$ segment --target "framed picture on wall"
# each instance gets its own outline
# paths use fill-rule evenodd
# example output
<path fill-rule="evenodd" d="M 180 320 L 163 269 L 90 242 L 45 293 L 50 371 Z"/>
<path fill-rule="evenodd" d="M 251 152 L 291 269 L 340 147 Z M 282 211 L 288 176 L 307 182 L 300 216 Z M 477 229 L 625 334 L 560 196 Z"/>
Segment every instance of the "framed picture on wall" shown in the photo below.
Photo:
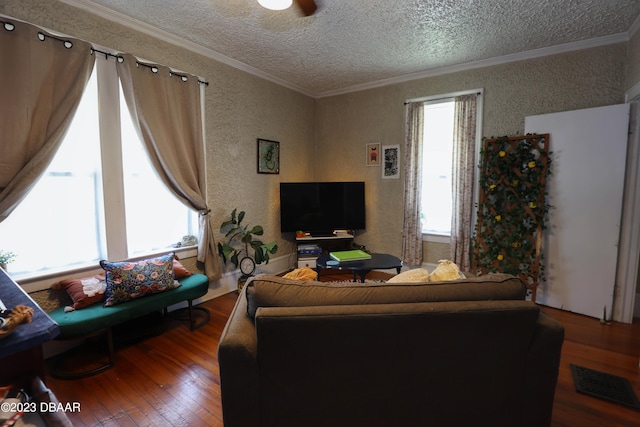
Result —
<path fill-rule="evenodd" d="M 400 173 L 400 145 L 388 145 L 386 146 L 382 146 L 382 162 L 383 160 L 382 177 L 384 179 L 399 179 Z"/>
<path fill-rule="evenodd" d="M 259 138 L 257 141 L 257 173 L 274 174 L 279 174 L 279 158 L 280 154 L 279 149 L 279 142 Z"/>
<path fill-rule="evenodd" d="M 366 146 L 366 166 L 380 166 L 381 162 L 380 160 L 381 156 L 381 143 L 367 143 Z"/>

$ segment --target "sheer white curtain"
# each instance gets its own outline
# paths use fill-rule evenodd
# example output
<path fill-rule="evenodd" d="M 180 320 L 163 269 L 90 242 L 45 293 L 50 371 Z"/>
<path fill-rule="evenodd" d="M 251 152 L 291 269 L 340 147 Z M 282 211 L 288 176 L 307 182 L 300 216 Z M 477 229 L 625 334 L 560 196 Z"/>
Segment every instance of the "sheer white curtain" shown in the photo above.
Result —
<path fill-rule="evenodd" d="M 477 93 L 455 97 L 454 130 L 454 137 L 452 169 L 452 220 L 450 242 L 450 259 L 458 265 L 462 271 L 471 271 L 471 243 L 473 235 L 472 224 L 473 211 L 474 173 L 476 166 L 475 151 L 476 153 Z"/>
<path fill-rule="evenodd" d="M 418 266 L 422 264 L 422 232 L 420 215 L 421 211 L 422 175 L 422 158 L 424 127 L 424 102 L 409 102 L 406 107 L 406 131 L 404 149 L 404 212 L 402 248 L 402 258 L 405 265 Z"/>
<path fill-rule="evenodd" d="M 139 63 L 132 55 L 124 55 L 124 61 L 118 64 L 118 70 L 127 104 L 133 121 L 149 155 L 151 162 L 168 189 L 186 205 L 200 213 L 198 252 L 198 261 L 202 263 L 206 274 L 212 280 L 220 279 L 221 273 L 213 233 L 210 223 L 210 210 L 206 202 L 206 173 L 199 83 L 197 77 L 173 73 L 169 68 L 157 65 L 150 66 Z"/>
<path fill-rule="evenodd" d="M 90 54 L 91 45 L 83 41 L 69 38 L 59 39 L 32 25 L 20 22 L 6 22 L 0 28 L 0 128 L 2 132 L 0 143 L 0 222 L 6 219 L 33 187 L 50 163 L 61 144 L 76 111 L 93 68 L 95 57 Z"/>

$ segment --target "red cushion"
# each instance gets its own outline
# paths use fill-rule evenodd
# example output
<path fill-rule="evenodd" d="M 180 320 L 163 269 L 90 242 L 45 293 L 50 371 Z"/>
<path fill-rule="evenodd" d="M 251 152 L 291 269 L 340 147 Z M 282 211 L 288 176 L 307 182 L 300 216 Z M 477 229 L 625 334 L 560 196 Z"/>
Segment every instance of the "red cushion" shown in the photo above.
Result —
<path fill-rule="evenodd" d="M 73 309 L 80 309 L 96 303 L 102 303 L 104 299 L 104 294 L 106 286 L 105 277 L 103 274 L 84 278 L 70 279 L 65 279 L 55 283 L 51 287 L 54 289 L 65 289 L 73 301 Z"/>
<path fill-rule="evenodd" d="M 174 275 L 176 279 L 191 276 L 193 273 L 188 270 L 176 259 L 174 259 L 173 262 Z"/>

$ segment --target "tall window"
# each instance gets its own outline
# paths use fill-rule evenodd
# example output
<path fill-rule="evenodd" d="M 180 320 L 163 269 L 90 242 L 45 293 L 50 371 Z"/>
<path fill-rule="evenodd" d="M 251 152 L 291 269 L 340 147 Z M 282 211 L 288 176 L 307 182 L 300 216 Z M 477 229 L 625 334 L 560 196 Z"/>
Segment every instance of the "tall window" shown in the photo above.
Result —
<path fill-rule="evenodd" d="M 453 144 L 454 114 L 454 101 L 452 99 L 438 101 L 425 105 L 424 112 L 423 157 L 422 192 L 422 206 L 421 210 L 422 232 L 428 234 L 449 235 L 451 231 L 452 197 L 452 166 Z"/>
<path fill-rule="evenodd" d="M 168 192 L 153 170 L 130 120 L 124 97 L 107 82 L 117 80 L 115 66 L 97 66 L 87 86 L 77 113 L 67 135 L 49 168 L 20 205 L 0 226 L 0 249 L 10 250 L 18 256 L 10 267 L 13 274 L 28 273 L 50 270 L 62 270 L 78 266 L 92 264 L 103 258 L 134 256 L 169 247 L 188 234 L 196 234 L 197 224 L 196 215 Z M 100 137 L 100 117 L 111 123 L 119 123 L 120 139 Z M 106 152 L 122 152 L 122 156 L 101 156 Z M 99 115 L 99 105 L 109 111 Z M 125 233 L 111 233 L 115 229 L 124 229 Z M 112 182 L 124 182 L 113 186 Z M 123 211 L 115 206 L 124 206 Z"/>
<path fill-rule="evenodd" d="M 481 89 L 438 96 L 408 100 L 406 104 L 405 155 L 405 179 L 403 223 L 402 256 L 407 265 L 420 265 L 423 261 L 423 240 L 449 243 L 451 259 L 467 271 L 470 267 L 469 256 L 473 225 L 473 206 L 476 199 L 474 184 L 479 145 L 476 141 L 481 133 L 482 116 Z"/>
<path fill-rule="evenodd" d="M 121 131 L 122 140 L 124 188 L 127 234 L 127 246 L 129 255 L 135 255 L 142 254 L 151 250 L 166 248 L 168 244 L 178 242 L 183 235 L 190 234 L 195 235 L 197 228 L 197 214 L 183 205 L 166 187 L 161 181 L 149 160 L 146 152 L 134 128 L 122 91 L 120 91 Z"/>

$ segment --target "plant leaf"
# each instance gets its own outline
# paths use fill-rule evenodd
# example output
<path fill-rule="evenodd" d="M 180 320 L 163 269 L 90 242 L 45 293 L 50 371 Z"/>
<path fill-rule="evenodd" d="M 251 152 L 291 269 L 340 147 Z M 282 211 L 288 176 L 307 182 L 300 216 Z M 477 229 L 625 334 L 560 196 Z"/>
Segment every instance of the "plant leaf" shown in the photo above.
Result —
<path fill-rule="evenodd" d="M 264 233 L 263 227 L 258 225 L 255 225 L 250 232 L 251 233 L 257 235 L 263 235 Z"/>
<path fill-rule="evenodd" d="M 236 268 L 237 267 L 239 262 L 238 258 L 240 253 L 238 250 L 234 250 L 233 254 L 230 259 Z"/>
<path fill-rule="evenodd" d="M 266 249 L 269 253 L 274 254 L 277 252 L 278 246 L 276 242 L 275 241 L 264 245 Z"/>

